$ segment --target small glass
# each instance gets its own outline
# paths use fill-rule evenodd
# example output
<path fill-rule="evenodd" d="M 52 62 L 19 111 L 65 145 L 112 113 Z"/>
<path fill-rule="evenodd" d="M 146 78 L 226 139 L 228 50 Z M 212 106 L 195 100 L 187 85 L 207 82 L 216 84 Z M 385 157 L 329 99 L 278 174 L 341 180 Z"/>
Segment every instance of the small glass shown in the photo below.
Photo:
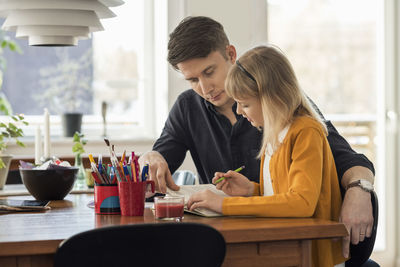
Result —
<path fill-rule="evenodd" d="M 154 199 L 154 203 L 155 215 L 156 219 L 171 220 L 177 221 L 178 222 L 182 221 L 184 212 L 184 197 L 182 196 L 172 197 L 166 196 L 168 197 L 155 197 Z"/>
<path fill-rule="evenodd" d="M 86 175 L 84 167 L 82 162 L 82 158 L 80 154 L 76 154 L 75 157 L 75 162 L 74 166 L 79 168 L 76 181 L 74 187 L 74 189 L 78 190 L 87 189 L 86 180 Z"/>
<path fill-rule="evenodd" d="M 94 188 L 94 179 L 92 174 L 92 170 L 88 168 L 86 168 L 85 171 L 86 185 L 87 183 L 88 188 Z"/>

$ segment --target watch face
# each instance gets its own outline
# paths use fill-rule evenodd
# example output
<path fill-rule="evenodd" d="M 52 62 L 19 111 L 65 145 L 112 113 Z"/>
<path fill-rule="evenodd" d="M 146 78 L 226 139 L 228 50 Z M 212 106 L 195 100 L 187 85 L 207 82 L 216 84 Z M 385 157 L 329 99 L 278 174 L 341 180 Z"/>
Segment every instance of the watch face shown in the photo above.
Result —
<path fill-rule="evenodd" d="M 362 188 L 364 188 L 368 190 L 372 190 L 371 191 L 373 190 L 373 186 L 369 181 L 365 180 L 360 180 L 360 184 Z"/>

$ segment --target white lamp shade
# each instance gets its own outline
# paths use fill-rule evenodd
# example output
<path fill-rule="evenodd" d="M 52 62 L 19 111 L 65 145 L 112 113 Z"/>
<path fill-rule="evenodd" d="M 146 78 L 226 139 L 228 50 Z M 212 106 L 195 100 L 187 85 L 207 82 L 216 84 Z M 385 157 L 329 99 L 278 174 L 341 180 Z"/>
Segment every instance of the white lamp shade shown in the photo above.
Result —
<path fill-rule="evenodd" d="M 16 38 L 28 38 L 30 45 L 58 46 L 71 45 L 77 45 L 79 39 L 83 39 L 90 38 L 91 32 L 104 30 L 104 29 L 99 19 L 115 17 L 115 14 L 107 7 L 114 7 L 124 4 L 123 0 L 0 0 L 0 16 L 7 17 L 3 24 L 2 29 L 10 31 L 16 31 Z"/>
<path fill-rule="evenodd" d="M 36 25 L 52 25 L 65 26 L 63 25 L 72 26 L 85 26 L 89 27 L 90 31 L 97 31 L 104 30 L 95 12 L 94 11 L 78 10 L 51 10 L 51 13 L 45 10 L 15 10 L 7 16 L 2 28 L 9 31 L 16 31 L 17 26 Z"/>
<path fill-rule="evenodd" d="M 25 38 L 31 36 L 75 36 L 80 39 L 85 37 L 85 39 L 90 37 L 90 32 L 89 27 L 85 26 L 62 26 L 44 25 L 46 26 L 38 25 L 29 25 L 27 26 L 21 26 L 17 27 L 16 34 L 16 38 Z"/>
<path fill-rule="evenodd" d="M 34 46 L 76 46 L 78 43 L 78 38 L 73 36 L 30 36 L 29 39 L 29 45 Z"/>
<path fill-rule="evenodd" d="M 119 6 L 125 3 L 123 2 L 125 1 L 119 0 L 100 0 L 98 1 L 109 7 L 114 7 Z"/>
<path fill-rule="evenodd" d="M 81 10 L 94 11 L 100 19 L 107 18 L 111 18 L 116 16 L 106 5 L 102 3 L 97 0 L 34 0 L 36 1 L 28 0 L 15 0 L 11 1 L 0 1 L 0 17 L 5 17 L 13 10 L 39 9 L 45 10 L 52 9 Z"/>

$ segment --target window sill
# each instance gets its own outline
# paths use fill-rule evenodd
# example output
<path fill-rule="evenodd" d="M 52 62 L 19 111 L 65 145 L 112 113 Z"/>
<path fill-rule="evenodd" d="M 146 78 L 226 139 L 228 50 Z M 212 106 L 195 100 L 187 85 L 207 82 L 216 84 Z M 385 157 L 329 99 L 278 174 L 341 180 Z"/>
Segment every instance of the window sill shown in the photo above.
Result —
<path fill-rule="evenodd" d="M 141 154 L 152 149 L 155 139 L 149 138 L 132 138 L 128 139 L 111 139 L 110 141 L 115 147 L 116 155 L 121 155 L 125 149 L 129 153 L 133 151 L 138 154 Z M 69 156 L 73 155 L 72 148 L 73 143 L 72 138 L 60 137 L 51 137 L 51 154 L 61 158 L 64 156 Z M 25 144 L 25 147 L 21 147 L 11 142 L 4 154 L 9 154 L 20 157 L 31 157 L 35 155 L 35 141 L 31 138 L 27 137 L 20 140 Z M 96 155 L 100 154 L 109 155 L 109 150 L 102 138 L 97 138 L 95 139 L 89 139 L 84 148 L 86 152 L 85 154 L 91 154 Z"/>

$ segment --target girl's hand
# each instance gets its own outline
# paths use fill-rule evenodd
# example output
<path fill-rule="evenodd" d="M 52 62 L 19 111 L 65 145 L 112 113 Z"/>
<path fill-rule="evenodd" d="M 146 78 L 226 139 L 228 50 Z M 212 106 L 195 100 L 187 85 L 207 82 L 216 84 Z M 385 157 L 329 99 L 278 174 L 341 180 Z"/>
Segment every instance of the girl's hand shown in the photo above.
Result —
<path fill-rule="evenodd" d="M 232 171 L 228 171 L 227 173 L 216 172 L 214 177 L 212 180 L 213 183 L 222 177 L 226 177 L 222 181 L 216 184 L 216 188 L 231 196 L 253 196 L 254 187 L 253 183 L 247 178 L 243 175 L 237 172 Z"/>
<path fill-rule="evenodd" d="M 188 201 L 187 206 L 189 210 L 193 210 L 200 207 L 206 208 L 217 212 L 222 213 L 222 206 L 224 197 L 216 194 L 212 192 L 209 190 L 203 190 L 205 191 L 198 192 L 192 195 Z"/>

